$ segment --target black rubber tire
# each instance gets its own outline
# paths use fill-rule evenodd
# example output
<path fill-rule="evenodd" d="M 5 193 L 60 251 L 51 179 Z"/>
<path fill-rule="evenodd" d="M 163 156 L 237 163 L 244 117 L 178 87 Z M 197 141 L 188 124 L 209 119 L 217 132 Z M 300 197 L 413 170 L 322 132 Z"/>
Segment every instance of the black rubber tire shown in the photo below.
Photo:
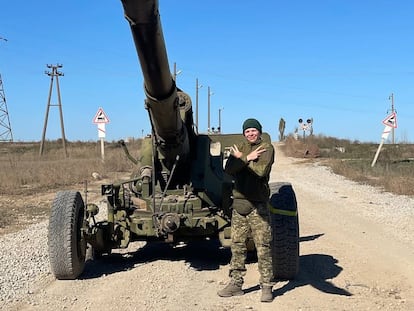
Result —
<path fill-rule="evenodd" d="M 80 193 L 75 191 L 59 191 L 52 204 L 48 230 L 48 240 L 49 258 L 52 272 L 56 278 L 61 280 L 68 279 L 76 279 L 83 271 L 85 265 L 86 251 L 86 243 L 81 230 L 83 225 L 85 208 L 83 199 Z"/>
<path fill-rule="evenodd" d="M 272 245 L 272 249 L 273 271 L 275 280 L 290 280 L 295 278 L 299 271 L 299 226 L 297 204 L 296 197 L 291 183 L 275 183 L 271 185 L 272 195 L 270 201 L 272 236 L 273 234 Z"/>

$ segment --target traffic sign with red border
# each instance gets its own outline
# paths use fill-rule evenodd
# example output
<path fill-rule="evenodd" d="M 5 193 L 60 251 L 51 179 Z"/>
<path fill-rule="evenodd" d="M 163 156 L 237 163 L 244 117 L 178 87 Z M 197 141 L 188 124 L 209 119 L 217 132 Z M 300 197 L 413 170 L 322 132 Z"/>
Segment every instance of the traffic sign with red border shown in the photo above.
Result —
<path fill-rule="evenodd" d="M 395 128 L 397 128 L 397 117 L 395 112 L 393 112 L 382 121 L 383 124 L 390 127 Z"/>
<path fill-rule="evenodd" d="M 109 123 L 110 121 L 109 119 L 102 108 L 99 108 L 93 120 L 93 123 L 97 124 L 104 123 Z"/>

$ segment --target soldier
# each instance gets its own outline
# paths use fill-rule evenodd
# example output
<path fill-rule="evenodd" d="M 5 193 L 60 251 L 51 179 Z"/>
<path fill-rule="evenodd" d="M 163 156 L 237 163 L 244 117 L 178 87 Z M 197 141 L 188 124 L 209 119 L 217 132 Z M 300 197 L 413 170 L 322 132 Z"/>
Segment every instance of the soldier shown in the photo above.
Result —
<path fill-rule="evenodd" d="M 235 182 L 232 196 L 233 204 L 231 231 L 232 240 L 231 247 L 232 255 L 229 274 L 231 280 L 227 286 L 218 292 L 218 296 L 225 297 L 243 295 L 243 278 L 246 273 L 245 261 L 247 253 L 246 242 L 250 230 L 257 250 L 258 266 L 260 274 L 260 284 L 262 291 L 261 302 L 269 302 L 273 301 L 272 286 L 273 271 L 272 266 L 270 216 L 268 206 L 270 191 L 268 184 L 271 168 L 274 161 L 274 147 L 261 139 L 262 125 L 255 119 L 247 119 L 243 124 L 243 134 L 247 141 L 231 147 L 231 154 L 226 164 L 225 171 L 233 177 Z"/>

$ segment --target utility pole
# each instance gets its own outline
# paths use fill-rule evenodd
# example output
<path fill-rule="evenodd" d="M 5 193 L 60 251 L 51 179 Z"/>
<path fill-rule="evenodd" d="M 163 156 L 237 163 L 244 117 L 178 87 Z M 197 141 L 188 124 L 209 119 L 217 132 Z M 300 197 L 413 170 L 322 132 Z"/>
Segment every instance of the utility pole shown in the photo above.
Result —
<path fill-rule="evenodd" d="M 66 141 L 64 127 L 63 116 L 60 93 L 59 82 L 58 77 L 65 75 L 61 72 L 57 70 L 62 67 L 61 63 L 56 65 L 47 65 L 47 68 L 52 69 L 52 71 L 45 71 L 45 75 L 46 74 L 51 77 L 48 100 L 46 111 L 45 119 L 39 155 L 42 156 L 43 154 L 45 138 L 48 120 L 50 106 L 55 106 L 57 105 L 51 105 L 51 100 L 52 92 L 54 77 L 56 77 L 56 82 L 58 101 L 57 107 L 59 107 L 62 138 L 63 147 L 65 155 L 67 158 Z"/>
<path fill-rule="evenodd" d="M 176 83 L 177 74 L 178 76 L 182 71 L 183 70 L 179 70 L 177 71 L 176 63 L 174 61 L 174 67 L 173 78 Z"/>
<path fill-rule="evenodd" d="M 222 108 L 219 108 L 218 112 L 220 113 L 218 115 L 219 119 L 218 131 L 221 135 L 222 132 L 221 121 L 221 113 L 224 108 L 220 107 Z"/>
<path fill-rule="evenodd" d="M 198 116 L 199 112 L 197 111 L 199 111 L 198 94 L 199 93 L 198 90 L 203 86 L 198 84 L 198 78 L 196 78 L 196 128 L 198 132 L 198 124 L 199 126 L 198 121 Z"/>
<path fill-rule="evenodd" d="M 210 123 L 210 99 L 211 95 L 215 94 L 214 93 L 210 91 L 210 87 L 208 87 L 208 132 L 209 134 L 211 130 Z"/>
<path fill-rule="evenodd" d="M 394 96 L 392 92 L 391 95 L 390 94 L 389 98 L 391 101 L 391 112 L 393 115 L 395 111 L 394 106 Z M 391 130 L 392 140 L 392 144 L 395 144 L 395 134 L 394 130 L 395 130 L 393 126 Z"/>
<path fill-rule="evenodd" d="M 5 141 L 13 142 L 13 138 L 8 111 L 6 101 L 2 79 L 1 74 L 0 75 L 0 142 L 7 142 Z M 0 40 L 7 42 L 7 39 L 0 37 Z"/>

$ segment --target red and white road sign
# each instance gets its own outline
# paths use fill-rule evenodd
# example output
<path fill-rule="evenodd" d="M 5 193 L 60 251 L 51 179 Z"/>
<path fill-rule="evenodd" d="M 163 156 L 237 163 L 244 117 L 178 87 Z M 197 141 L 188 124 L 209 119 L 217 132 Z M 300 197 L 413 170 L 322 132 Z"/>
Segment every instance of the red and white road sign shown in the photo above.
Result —
<path fill-rule="evenodd" d="M 381 137 L 384 140 L 386 140 L 388 137 L 392 129 L 393 128 L 387 125 L 384 129 Z"/>
<path fill-rule="evenodd" d="M 105 124 L 110 122 L 109 119 L 102 108 L 99 108 L 93 120 L 93 123 L 98 124 Z"/>
<path fill-rule="evenodd" d="M 101 138 L 105 138 L 106 136 L 106 134 L 105 123 L 100 123 L 96 124 L 98 125 L 98 137 Z"/>
<path fill-rule="evenodd" d="M 383 124 L 392 128 L 397 128 L 397 116 L 395 112 L 393 112 L 382 121 Z"/>

